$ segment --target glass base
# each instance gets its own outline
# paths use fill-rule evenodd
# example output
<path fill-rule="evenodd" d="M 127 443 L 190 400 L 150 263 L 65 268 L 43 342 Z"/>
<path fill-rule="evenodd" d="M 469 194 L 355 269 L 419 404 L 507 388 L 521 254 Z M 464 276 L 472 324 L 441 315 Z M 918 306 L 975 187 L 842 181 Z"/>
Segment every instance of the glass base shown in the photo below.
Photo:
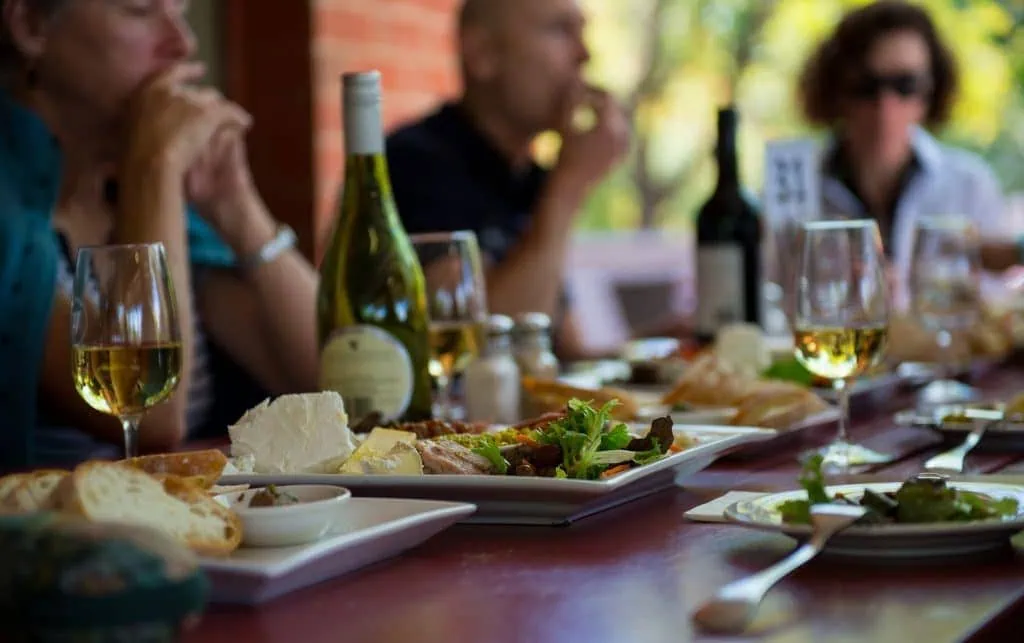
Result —
<path fill-rule="evenodd" d="M 852 467 L 890 463 L 895 459 L 892 455 L 881 453 L 860 445 L 838 441 L 812 452 L 823 456 L 823 471 L 827 472 L 834 471 L 843 472 L 848 470 Z"/>
<path fill-rule="evenodd" d="M 937 406 L 968 403 L 978 401 L 981 397 L 977 389 L 957 380 L 944 379 L 931 382 L 919 391 L 917 397 L 917 405 L 920 410 L 926 410 Z"/>

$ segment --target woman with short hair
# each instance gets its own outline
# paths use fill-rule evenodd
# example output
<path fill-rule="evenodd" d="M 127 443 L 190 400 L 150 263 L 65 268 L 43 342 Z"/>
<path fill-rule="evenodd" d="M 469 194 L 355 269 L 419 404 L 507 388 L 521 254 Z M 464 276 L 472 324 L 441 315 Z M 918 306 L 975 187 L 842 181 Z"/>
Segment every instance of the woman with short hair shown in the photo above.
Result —
<path fill-rule="evenodd" d="M 315 387 L 317 362 L 314 309 L 316 277 L 312 267 L 293 247 L 294 234 L 271 217 L 253 184 L 248 167 L 244 140 L 250 115 L 211 88 L 199 85 L 203 68 L 192 61 L 196 44 L 185 20 L 186 3 L 179 0 L 0 0 L 0 273 L 0 402 L 5 406 L 5 422 L 0 434 L 0 469 L 80 459 L 96 453 L 97 441 L 118 445 L 122 438 L 118 420 L 92 411 L 76 393 L 70 375 L 69 306 L 74 254 L 79 247 L 115 243 L 163 242 L 174 282 L 185 351 L 181 382 L 171 399 L 146 415 L 139 435 L 142 450 L 167 450 L 206 430 L 220 430 L 266 392 L 307 391 Z"/>

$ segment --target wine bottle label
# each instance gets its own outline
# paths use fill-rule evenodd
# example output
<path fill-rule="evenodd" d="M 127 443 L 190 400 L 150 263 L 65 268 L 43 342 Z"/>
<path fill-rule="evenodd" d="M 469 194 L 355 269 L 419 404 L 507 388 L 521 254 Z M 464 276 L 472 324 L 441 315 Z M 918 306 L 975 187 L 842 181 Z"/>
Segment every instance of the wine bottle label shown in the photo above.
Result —
<path fill-rule="evenodd" d="M 414 390 L 414 374 L 412 361 L 408 351 L 400 341 L 382 328 L 362 325 L 345 328 L 334 332 L 322 350 L 319 382 L 321 390 L 334 390 L 342 396 L 352 426 L 373 412 L 379 412 L 385 421 L 392 421 L 401 417 L 409 407 Z"/>
<path fill-rule="evenodd" d="M 741 246 L 737 244 L 716 244 L 698 248 L 697 261 L 697 301 L 696 330 L 699 335 L 714 335 L 720 327 L 729 323 L 743 322 L 746 317 L 743 277 L 743 254 Z"/>

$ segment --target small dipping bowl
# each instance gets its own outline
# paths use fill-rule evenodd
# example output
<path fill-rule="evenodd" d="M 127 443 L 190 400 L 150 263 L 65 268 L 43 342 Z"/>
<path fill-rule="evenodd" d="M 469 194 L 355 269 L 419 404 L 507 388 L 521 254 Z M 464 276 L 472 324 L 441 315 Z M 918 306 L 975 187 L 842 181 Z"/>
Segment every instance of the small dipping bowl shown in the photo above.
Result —
<path fill-rule="evenodd" d="M 235 512 L 242 520 L 243 536 L 242 545 L 250 547 L 280 547 L 300 545 L 316 541 L 324 537 L 335 523 L 339 515 L 339 508 L 351 498 L 351 492 L 346 488 L 328 485 L 283 485 L 274 487 L 278 492 L 290 494 L 299 500 L 298 504 L 250 507 L 251 498 L 263 489 L 255 488 L 240 492 L 231 492 L 217 496 L 217 500 Z"/>

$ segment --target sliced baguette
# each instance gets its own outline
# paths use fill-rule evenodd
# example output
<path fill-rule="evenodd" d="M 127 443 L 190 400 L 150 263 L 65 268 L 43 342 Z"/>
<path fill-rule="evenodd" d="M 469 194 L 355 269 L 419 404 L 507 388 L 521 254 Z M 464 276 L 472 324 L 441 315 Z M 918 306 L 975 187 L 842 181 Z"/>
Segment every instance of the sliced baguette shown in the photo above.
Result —
<path fill-rule="evenodd" d="M 221 476 L 228 462 L 227 458 L 223 452 L 217 449 L 210 449 L 199 451 L 151 455 L 138 457 L 125 460 L 127 464 L 151 474 L 171 474 L 194 479 L 194 482 L 206 488 L 211 487 Z"/>
<path fill-rule="evenodd" d="M 58 487 L 58 496 L 61 510 L 97 522 L 113 522 L 144 525 L 170 536 L 200 554 L 216 556 L 228 555 L 240 545 L 242 534 L 241 521 L 235 514 L 202 491 L 190 484 L 176 481 L 174 485 L 175 495 L 168 494 L 164 484 L 143 471 L 121 463 L 89 462 L 79 466 Z"/>
<path fill-rule="evenodd" d="M 738 426 L 748 426 L 777 429 L 788 429 L 799 422 L 828 408 L 828 403 L 810 391 L 794 385 L 793 389 L 777 386 L 766 387 L 762 390 L 746 397 L 739 406 L 730 424 Z"/>
<path fill-rule="evenodd" d="M 30 474 L 22 473 L 17 473 L 0 477 L 0 508 L 4 507 L 7 498 L 22 482 L 28 478 Z"/>
<path fill-rule="evenodd" d="M 639 405 L 631 394 L 624 390 L 612 387 L 603 387 L 599 389 L 591 389 L 576 387 L 556 380 L 535 378 L 530 376 L 522 376 L 521 381 L 524 390 L 536 407 L 537 414 L 564 411 L 569 401 L 574 398 L 590 402 L 599 407 L 612 400 L 616 400 L 620 403 L 612 409 L 611 415 L 615 420 L 626 421 L 634 419 L 638 413 Z"/>
<path fill-rule="evenodd" d="M 45 511 L 56 508 L 54 492 L 63 479 L 68 475 L 68 471 L 58 470 L 39 470 L 24 476 L 20 483 L 3 498 L 3 512 L 8 513 L 30 513 L 40 511 Z"/>

